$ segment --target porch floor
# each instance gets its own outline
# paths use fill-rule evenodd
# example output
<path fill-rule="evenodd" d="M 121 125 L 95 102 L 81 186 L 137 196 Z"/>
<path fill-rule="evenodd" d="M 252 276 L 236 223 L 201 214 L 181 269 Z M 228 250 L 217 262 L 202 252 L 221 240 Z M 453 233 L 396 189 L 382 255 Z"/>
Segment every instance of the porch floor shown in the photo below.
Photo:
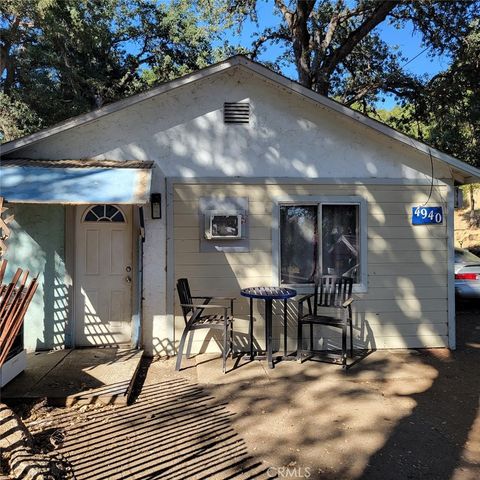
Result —
<path fill-rule="evenodd" d="M 139 366 L 143 351 L 123 348 L 88 348 L 84 349 L 61 350 L 31 353 L 27 355 L 27 369 L 3 388 L 1 394 L 2 400 L 29 399 L 46 398 L 49 405 L 56 406 L 70 406 L 74 404 L 90 404 L 95 403 L 123 405 L 127 404 L 133 383 Z"/>

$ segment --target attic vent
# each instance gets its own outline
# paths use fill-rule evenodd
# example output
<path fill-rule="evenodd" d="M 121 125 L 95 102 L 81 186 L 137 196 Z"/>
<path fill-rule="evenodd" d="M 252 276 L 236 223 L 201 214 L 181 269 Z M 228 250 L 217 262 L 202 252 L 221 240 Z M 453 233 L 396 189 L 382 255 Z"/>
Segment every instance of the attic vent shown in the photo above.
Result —
<path fill-rule="evenodd" d="M 243 124 L 249 123 L 250 115 L 250 104 L 245 102 L 224 102 L 224 123 Z"/>

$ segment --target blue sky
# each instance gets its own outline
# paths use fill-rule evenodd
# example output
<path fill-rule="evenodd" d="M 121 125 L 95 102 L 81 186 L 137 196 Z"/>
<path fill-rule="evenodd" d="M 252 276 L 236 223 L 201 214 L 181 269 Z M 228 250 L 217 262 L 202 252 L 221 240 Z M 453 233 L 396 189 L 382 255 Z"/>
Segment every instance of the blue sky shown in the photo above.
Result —
<path fill-rule="evenodd" d="M 433 56 L 429 55 L 428 50 L 424 51 L 425 47 L 422 43 L 421 35 L 415 32 L 411 24 L 407 24 L 404 29 L 399 30 L 385 23 L 377 27 L 383 40 L 390 44 L 398 45 L 404 57 L 408 59 L 405 63 L 413 59 L 405 68 L 409 72 L 419 75 L 428 75 L 430 78 L 439 72 L 448 68 L 450 60 L 448 56 Z M 396 102 L 393 96 L 387 96 L 379 107 L 387 109 L 393 108 Z M 415 57 L 420 54 L 416 59 Z"/>
<path fill-rule="evenodd" d="M 412 59 L 426 48 L 422 45 L 421 36 L 415 32 L 412 25 L 407 24 L 404 29 L 397 29 L 385 22 L 377 27 L 383 40 L 392 45 L 397 45 L 402 53 L 408 60 Z M 264 28 L 278 24 L 279 19 L 273 15 L 273 9 L 272 0 L 258 2 L 258 19 L 259 27 L 250 21 L 246 21 L 241 32 L 228 32 L 227 37 L 232 44 L 250 47 L 254 38 L 255 32 L 262 31 Z M 438 56 L 432 57 L 428 55 L 428 50 L 409 63 L 405 68 L 412 73 L 419 75 L 425 75 L 432 76 L 439 72 L 448 68 L 449 60 L 448 56 Z M 265 53 L 260 56 L 260 61 L 273 60 L 281 51 L 280 47 L 269 44 Z M 396 103 L 394 97 L 385 97 L 383 102 L 378 105 L 379 108 L 389 109 L 394 107 Z M 297 78 L 295 68 L 292 66 L 282 72 L 293 79 Z"/>

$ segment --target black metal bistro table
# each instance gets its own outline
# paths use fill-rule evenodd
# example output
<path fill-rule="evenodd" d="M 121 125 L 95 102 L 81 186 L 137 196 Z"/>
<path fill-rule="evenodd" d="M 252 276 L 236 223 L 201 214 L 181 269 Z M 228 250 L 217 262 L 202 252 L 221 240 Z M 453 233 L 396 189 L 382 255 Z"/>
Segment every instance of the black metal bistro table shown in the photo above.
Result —
<path fill-rule="evenodd" d="M 273 311 L 273 300 L 284 300 L 284 357 L 287 357 L 287 303 L 288 299 L 297 295 L 296 290 L 290 288 L 274 287 L 253 287 L 241 289 L 241 295 L 250 299 L 250 320 L 249 324 L 250 358 L 253 359 L 253 299 L 265 300 L 265 327 L 266 349 L 266 354 L 269 368 L 274 368 L 273 360 L 272 333 L 273 327 L 272 323 Z"/>

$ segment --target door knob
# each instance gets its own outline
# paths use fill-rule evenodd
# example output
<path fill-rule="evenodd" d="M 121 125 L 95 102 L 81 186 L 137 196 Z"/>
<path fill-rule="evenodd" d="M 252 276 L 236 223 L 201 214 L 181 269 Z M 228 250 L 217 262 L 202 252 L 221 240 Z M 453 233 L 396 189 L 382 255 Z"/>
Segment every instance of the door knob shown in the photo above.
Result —
<path fill-rule="evenodd" d="M 127 283 L 131 283 L 132 281 L 132 280 L 130 276 L 127 276 L 126 275 L 125 280 Z"/>

